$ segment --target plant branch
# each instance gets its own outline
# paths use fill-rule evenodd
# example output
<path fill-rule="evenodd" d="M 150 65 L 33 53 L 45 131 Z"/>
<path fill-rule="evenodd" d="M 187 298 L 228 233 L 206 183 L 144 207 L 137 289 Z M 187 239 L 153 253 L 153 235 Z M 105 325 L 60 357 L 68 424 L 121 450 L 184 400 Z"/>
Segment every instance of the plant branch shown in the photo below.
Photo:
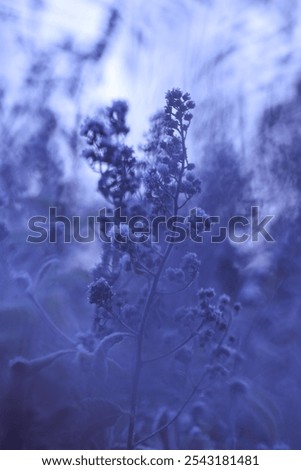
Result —
<path fill-rule="evenodd" d="M 142 351 L 145 326 L 152 303 L 156 294 L 158 284 L 167 259 L 168 259 L 174 245 L 170 244 L 167 248 L 164 254 L 159 267 L 155 276 L 148 296 L 145 304 L 138 336 L 136 358 L 134 369 L 132 391 L 131 400 L 129 426 L 128 430 L 127 449 L 134 449 L 135 427 L 137 408 L 139 387 L 141 371 L 143 363 L 142 358 Z M 180 193 L 180 188 L 185 169 L 185 164 L 187 161 L 187 151 L 185 145 L 185 139 L 182 122 L 180 121 L 182 152 L 182 159 L 180 172 L 174 200 L 174 216 L 177 216 L 178 212 L 178 201 Z"/>
<path fill-rule="evenodd" d="M 155 357 L 148 359 L 146 359 L 142 362 L 145 364 L 159 360 L 169 356 L 181 349 L 183 347 L 192 339 L 196 336 L 202 328 L 204 324 L 204 321 L 202 321 L 202 322 L 198 327 L 191 335 L 178 345 L 172 349 L 167 352 Z"/>
<path fill-rule="evenodd" d="M 158 291 L 157 294 L 164 295 L 173 295 L 184 291 L 189 287 L 190 287 L 195 279 L 196 278 L 194 278 L 190 280 L 189 283 L 186 284 L 182 287 L 174 291 L 169 291 L 171 292 L 165 291 Z"/>
<path fill-rule="evenodd" d="M 141 439 L 135 443 L 135 447 L 154 437 L 158 434 L 166 429 L 177 420 L 178 417 L 180 416 L 184 409 L 193 397 L 198 390 L 200 386 L 205 378 L 207 371 L 205 371 L 202 376 L 201 378 L 194 387 L 181 406 L 172 419 L 155 431 L 146 437 Z"/>
<path fill-rule="evenodd" d="M 62 331 L 60 329 L 52 320 L 45 309 L 44 308 L 32 293 L 28 292 L 29 296 L 43 316 L 52 328 L 60 337 L 74 346 L 77 344 Z"/>

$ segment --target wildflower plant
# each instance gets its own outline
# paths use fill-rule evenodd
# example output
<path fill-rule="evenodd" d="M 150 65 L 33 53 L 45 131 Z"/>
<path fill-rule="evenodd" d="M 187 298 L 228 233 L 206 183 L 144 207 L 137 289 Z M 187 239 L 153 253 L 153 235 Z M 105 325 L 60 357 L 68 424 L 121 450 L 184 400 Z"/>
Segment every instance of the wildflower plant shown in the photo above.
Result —
<path fill-rule="evenodd" d="M 116 224 L 110 218 L 110 230 L 116 235 L 102 246 L 101 258 L 93 272 L 93 281 L 89 287 L 89 302 L 95 305 L 94 329 L 95 344 L 113 334 L 127 335 L 127 342 L 123 346 L 123 355 L 130 351 L 124 379 L 126 385 L 120 404 L 127 416 L 119 426 L 116 439 L 119 447 L 131 449 L 146 446 L 176 448 L 184 444 L 185 427 L 179 418 L 186 412 L 187 419 L 194 420 L 192 414 L 197 402 L 208 400 L 208 389 L 229 376 L 236 360 L 235 337 L 231 332 L 233 316 L 239 312 L 239 305 L 232 306 L 229 296 L 217 297 L 213 289 L 201 287 L 204 279 L 200 279 L 201 259 L 191 248 L 189 241 L 177 245 L 176 234 L 177 218 L 194 197 L 201 193 L 201 185 L 194 164 L 188 160 L 187 137 L 192 120 L 195 104 L 189 95 L 176 88 L 166 92 L 166 104 L 163 112 L 158 113 L 151 121 L 151 128 L 138 157 L 126 141 L 129 130 L 126 121 L 128 108 L 125 102 L 117 101 L 103 111 L 97 119 L 86 119 L 80 132 L 87 142 L 82 155 L 99 175 L 98 190 L 112 214 L 118 209 L 120 216 L 136 217 L 137 223 L 134 227 L 128 223 Z M 142 220 L 160 217 L 173 217 L 168 238 L 144 237 L 146 228 Z M 173 426 L 179 421 L 175 441 L 171 438 Z M 162 236 L 166 228 L 163 223 L 157 230 Z M 200 436 L 206 434 L 205 429 L 199 429 Z M 105 214 L 102 221 L 105 232 Z M 113 360 L 119 362 L 116 353 Z"/>

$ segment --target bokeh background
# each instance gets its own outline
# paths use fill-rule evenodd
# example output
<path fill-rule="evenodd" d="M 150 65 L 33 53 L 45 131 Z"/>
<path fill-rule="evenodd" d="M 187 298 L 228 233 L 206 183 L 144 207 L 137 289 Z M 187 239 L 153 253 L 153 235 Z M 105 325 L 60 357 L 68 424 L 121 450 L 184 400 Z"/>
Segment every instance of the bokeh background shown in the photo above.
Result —
<path fill-rule="evenodd" d="M 87 287 L 91 280 L 91 271 L 100 258 L 100 242 L 88 244 L 52 244 L 31 245 L 26 242 L 28 219 L 34 215 L 47 215 L 49 206 L 56 206 L 62 215 L 95 215 L 103 202 L 97 190 L 97 177 L 81 157 L 82 143 L 80 127 L 86 116 L 92 116 L 115 99 L 125 99 L 129 104 L 130 144 L 139 150 L 152 115 L 164 106 L 165 91 L 174 87 L 190 92 L 196 104 L 188 145 L 190 158 L 196 165 L 203 189 L 196 203 L 208 213 L 226 219 L 236 214 L 249 215 L 252 204 L 259 206 L 262 214 L 274 215 L 270 229 L 275 241 L 233 245 L 228 241 L 220 245 L 204 244 L 196 248 L 201 260 L 200 286 L 211 286 L 243 304 L 239 322 L 239 368 L 236 372 L 240 385 L 231 398 L 224 384 L 219 386 L 210 407 L 197 408 L 203 424 L 190 424 L 188 441 L 168 441 L 163 437 L 151 445 L 163 448 L 225 448 L 236 445 L 240 448 L 301 448 L 301 356 L 300 281 L 301 277 L 300 244 L 301 140 L 300 126 L 301 108 L 301 2 L 296 0 L 156 0 L 149 2 L 138 0 L 32 0 L 0 1 L 0 150 L 0 257 L 0 352 L 1 448 L 107 448 L 121 445 L 117 437 L 123 420 L 115 427 L 117 407 L 103 411 L 103 402 L 96 404 L 106 430 L 105 435 L 92 420 L 92 406 L 85 408 L 88 435 L 95 438 L 78 439 L 68 431 L 74 426 L 79 397 L 89 389 L 84 366 L 80 368 L 66 353 L 62 362 L 53 364 L 37 378 L 20 383 L 11 377 L 12 361 L 18 356 L 30 361 L 56 353 L 64 346 L 64 338 L 57 334 L 54 324 L 70 338 L 78 338 L 91 328 L 94 309 L 87 301 Z M 94 384 L 100 390 L 105 380 L 101 367 Z M 210 430 L 210 423 L 217 423 L 214 407 L 220 415 L 219 432 Z M 57 390 L 54 406 L 49 396 L 49 387 Z M 175 435 L 185 429 L 185 414 Z M 228 441 L 226 436 L 235 433 L 236 439 Z M 109 394 L 108 389 L 102 389 L 102 398 Z M 114 428 L 115 438 L 106 436 Z M 121 353 L 116 349 L 114 359 Z"/>

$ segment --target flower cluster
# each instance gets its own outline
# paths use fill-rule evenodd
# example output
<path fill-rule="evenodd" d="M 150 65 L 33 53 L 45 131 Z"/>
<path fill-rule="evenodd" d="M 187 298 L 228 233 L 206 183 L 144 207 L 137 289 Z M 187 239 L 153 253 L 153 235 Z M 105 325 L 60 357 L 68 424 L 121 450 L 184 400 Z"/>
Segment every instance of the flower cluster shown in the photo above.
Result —
<path fill-rule="evenodd" d="M 211 288 L 203 288 L 196 294 L 196 285 L 201 267 L 199 254 L 178 246 L 177 258 L 171 255 L 174 246 L 160 236 L 167 228 L 174 236 L 176 231 L 167 227 L 166 220 L 177 220 L 181 215 L 182 208 L 197 194 L 201 192 L 201 183 L 195 170 L 195 165 L 189 161 L 186 146 L 186 137 L 193 116 L 191 112 L 195 105 L 189 94 L 174 89 L 166 93 L 166 104 L 164 111 L 155 116 L 143 150 L 144 157 L 136 159 L 132 148 L 126 146 L 124 142 L 129 130 L 126 123 L 127 105 L 120 101 L 107 108 L 97 120 L 87 120 L 82 129 L 82 133 L 88 145 L 84 152 L 84 156 L 100 174 L 99 190 L 111 207 L 112 215 L 120 208 L 120 216 L 127 216 L 126 221 L 119 224 L 118 217 L 103 216 L 103 221 L 112 224 L 106 234 L 110 241 L 103 247 L 100 264 L 93 270 L 94 280 L 89 287 L 89 301 L 96 306 L 94 329 L 97 339 L 121 332 L 131 337 L 131 344 L 137 340 L 139 347 L 135 348 L 132 373 L 135 380 L 131 381 L 131 407 L 128 411 L 129 418 L 128 427 L 127 448 L 131 449 L 138 445 L 135 441 L 137 416 L 143 416 L 143 402 L 147 403 L 149 390 L 140 383 L 140 377 L 146 377 L 148 367 L 157 367 L 155 376 L 160 377 L 165 370 L 163 363 L 173 357 L 172 366 L 168 372 L 168 380 L 191 377 L 192 382 L 197 381 L 201 370 L 212 377 L 227 370 L 226 364 L 231 361 L 233 340 L 230 344 L 230 329 L 232 313 L 238 311 L 238 306 L 232 307 L 230 299 L 226 295 L 215 299 L 215 291 Z M 196 234 L 207 230 L 207 214 L 198 207 L 185 219 L 185 227 L 191 227 Z M 154 383 L 151 387 L 159 396 L 162 391 L 163 383 Z M 157 221 L 153 231 L 149 231 L 149 219 Z M 134 226 L 128 221 L 137 216 Z M 136 242 L 135 234 L 136 228 L 139 239 L 141 243 Z M 169 314 L 176 308 L 176 315 Z M 138 425 L 143 427 L 143 420 Z"/>
<path fill-rule="evenodd" d="M 87 118 L 81 129 L 81 134 L 86 140 L 87 146 L 82 153 L 83 157 L 89 162 L 93 169 L 101 175 L 98 184 L 98 190 L 107 200 L 117 206 L 122 206 L 126 197 L 135 193 L 140 186 L 139 167 L 132 148 L 128 146 L 124 143 L 124 139 L 129 130 L 126 124 L 126 116 L 129 109 L 125 101 L 114 101 L 111 107 L 106 108 L 100 115 L 98 119 Z"/>
<path fill-rule="evenodd" d="M 183 270 L 179 268 L 175 268 L 169 267 L 166 270 L 166 276 L 168 280 L 168 281 L 173 282 L 181 283 L 181 282 L 185 281 L 185 274 Z"/>
<path fill-rule="evenodd" d="M 98 307 L 102 307 L 108 310 L 111 308 L 113 294 L 112 289 L 108 282 L 103 278 L 101 277 L 89 285 L 89 302 L 96 305 Z"/>
<path fill-rule="evenodd" d="M 193 116 L 191 110 L 195 108 L 195 103 L 192 101 L 189 93 L 182 93 L 180 89 L 172 89 L 166 93 L 165 119 L 165 123 L 168 135 L 174 136 L 176 130 L 180 136 L 182 131 L 186 134 L 191 122 Z"/>
<path fill-rule="evenodd" d="M 194 279 L 198 273 L 200 269 L 201 263 L 200 259 L 199 259 L 197 254 L 193 252 L 187 252 L 183 257 L 181 263 L 181 267 L 186 274 L 187 274 L 190 279 Z"/>
<path fill-rule="evenodd" d="M 192 119 L 191 109 L 195 106 L 188 93 L 183 93 L 178 89 L 174 89 L 166 93 L 166 105 L 164 109 L 164 113 L 158 114 L 152 122 L 152 127 L 149 134 L 148 143 L 145 148 L 147 152 L 153 159 L 153 163 L 146 176 L 144 182 L 146 190 L 146 196 L 151 203 L 153 208 L 153 213 L 157 214 L 161 213 L 167 214 L 172 213 L 175 207 L 176 199 L 180 198 L 182 207 L 196 194 L 201 193 L 201 183 L 193 171 L 194 169 L 194 164 L 188 162 L 187 152 L 185 145 L 186 135 Z"/>

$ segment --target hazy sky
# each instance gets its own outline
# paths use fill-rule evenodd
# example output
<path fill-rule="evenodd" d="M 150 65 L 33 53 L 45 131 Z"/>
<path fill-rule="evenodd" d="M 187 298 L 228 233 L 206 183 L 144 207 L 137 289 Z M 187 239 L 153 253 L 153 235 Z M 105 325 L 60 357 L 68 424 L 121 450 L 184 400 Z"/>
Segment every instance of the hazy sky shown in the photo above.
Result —
<path fill-rule="evenodd" d="M 129 118 L 132 131 L 132 142 L 139 143 L 147 127 L 149 117 L 164 105 L 164 93 L 169 87 L 180 87 L 190 92 L 198 105 L 195 113 L 193 138 L 191 139 L 192 159 L 200 158 L 204 133 L 210 139 L 213 132 L 222 139 L 226 136 L 236 145 L 238 152 L 242 150 L 242 126 L 246 165 L 253 164 L 253 144 L 257 121 L 263 109 L 293 95 L 294 87 L 300 73 L 301 53 L 301 1 L 297 0 L 153 0 L 149 2 L 141 0 L 17 0 L 13 2 L 0 0 L 0 59 L 1 63 L 0 80 L 7 90 L 7 104 L 14 104 L 24 99 L 24 79 L 33 60 L 45 53 L 56 88 L 49 97 L 49 105 L 54 110 L 63 128 L 70 129 L 77 127 L 84 116 L 95 113 L 100 106 L 109 104 L 112 99 L 123 98 L 130 102 Z M 76 62 L 75 58 L 85 54 L 103 37 L 112 7 L 118 8 L 120 17 L 102 60 Z M 72 96 L 65 91 L 74 77 L 78 77 L 77 91 Z M 81 167 L 88 178 L 91 173 L 87 167 Z M 70 46 L 66 53 L 66 43 Z"/>
<path fill-rule="evenodd" d="M 145 125 L 148 116 L 146 110 L 151 114 L 161 105 L 163 92 L 174 85 L 190 90 L 197 102 L 219 95 L 219 100 L 232 102 L 242 95 L 247 112 L 247 120 L 251 119 L 258 109 L 269 101 L 276 101 L 289 92 L 291 85 L 299 71 L 301 33 L 300 22 L 300 2 L 291 0 L 262 1 L 220 0 L 212 1 L 182 0 L 155 0 L 148 2 L 141 0 L 71 0 L 16 0 L 12 2 L 0 0 L 0 14 L 2 19 L 0 59 L 2 64 L 0 76 L 10 84 L 12 92 L 16 93 L 29 57 L 42 50 L 56 52 L 59 58 L 59 48 L 66 39 L 71 39 L 77 52 L 85 51 L 99 38 L 108 18 L 108 7 L 117 5 L 121 16 L 113 41 L 104 61 L 95 65 L 93 71 L 83 76 L 81 108 L 85 111 L 97 103 L 102 104 L 114 97 L 123 97 L 131 101 L 132 121 L 136 115 L 136 126 Z M 63 65 L 57 65 L 58 78 L 64 72 Z"/>

